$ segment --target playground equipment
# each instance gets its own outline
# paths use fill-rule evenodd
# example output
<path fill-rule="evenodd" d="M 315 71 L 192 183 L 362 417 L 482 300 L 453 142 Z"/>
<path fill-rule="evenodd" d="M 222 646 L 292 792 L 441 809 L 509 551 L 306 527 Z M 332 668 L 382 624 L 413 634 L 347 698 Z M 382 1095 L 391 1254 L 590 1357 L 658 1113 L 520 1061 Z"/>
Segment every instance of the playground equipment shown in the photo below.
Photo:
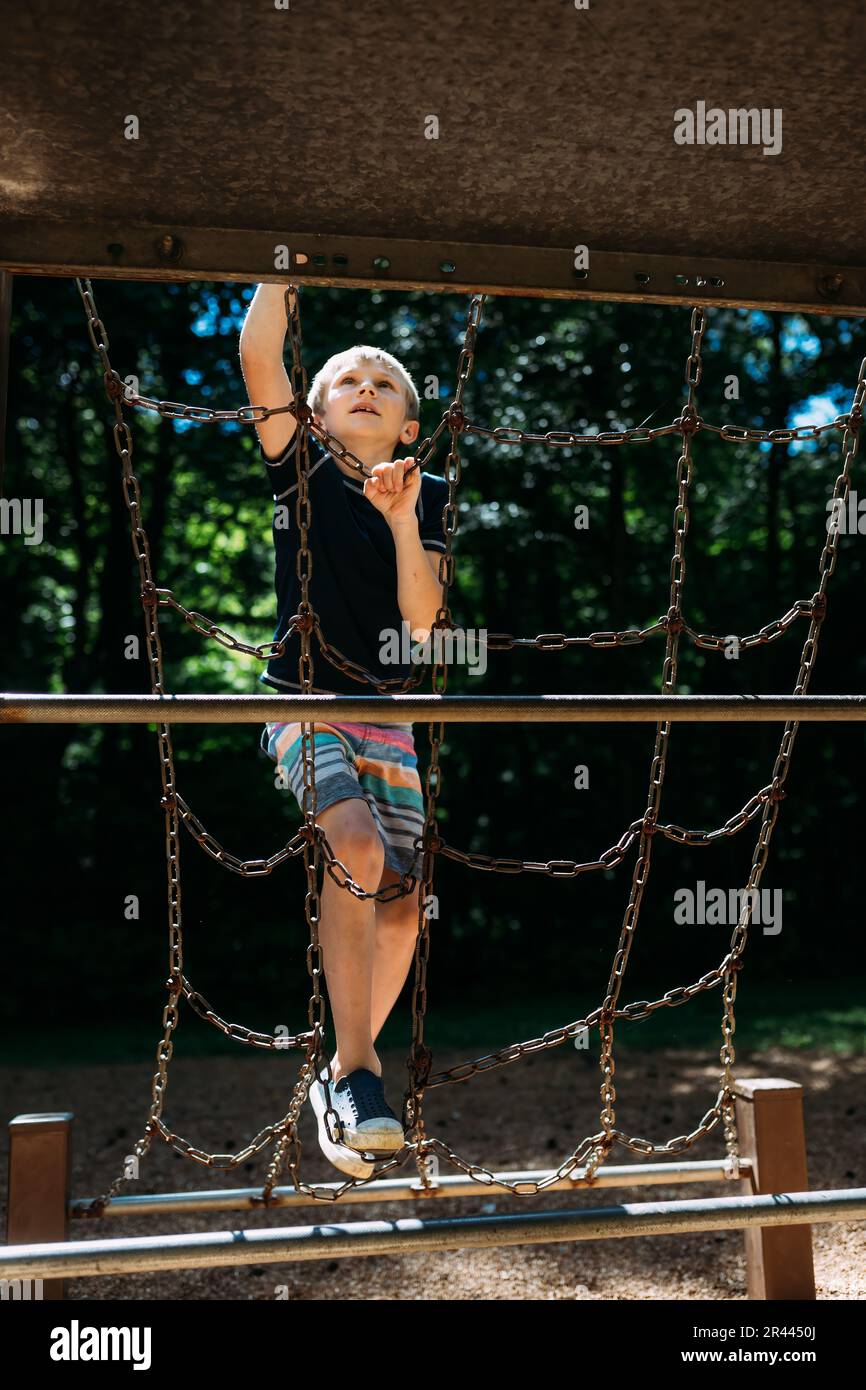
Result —
<path fill-rule="evenodd" d="M 16 1117 L 12 1125 L 8 1247 L 0 1252 L 0 1275 L 9 1279 L 48 1278 L 49 1293 L 60 1291 L 61 1276 L 271 1260 L 480 1244 L 560 1240 L 743 1226 L 747 1232 L 750 1294 L 779 1298 L 815 1296 L 807 1221 L 866 1217 L 866 1190 L 808 1193 L 800 1089 L 775 1078 L 736 1083 L 733 1073 L 736 990 L 752 911 L 782 798 L 798 723 L 787 719 L 771 781 L 721 827 L 706 833 L 658 821 L 670 726 L 682 697 L 675 696 L 679 637 L 684 631 L 695 645 L 719 652 L 731 638 L 696 632 L 686 621 L 683 598 L 693 439 L 704 428 L 731 440 L 742 436 L 734 426 L 710 426 L 697 411 L 706 311 L 692 307 L 684 408 L 672 425 L 590 435 L 556 432 L 538 438 L 552 447 L 621 444 L 680 434 L 669 608 L 651 627 L 583 636 L 487 634 L 491 649 L 558 649 L 579 643 L 604 648 L 665 637 L 662 688 L 646 810 L 609 849 L 588 863 L 554 859 L 543 865 L 466 853 L 446 844 L 436 827 L 442 721 L 483 704 L 488 719 L 512 718 L 520 702 L 447 699 L 447 664 L 440 648 L 433 670 L 433 699 L 404 693 L 424 676 L 381 681 L 329 646 L 309 597 L 309 431 L 363 474 L 364 464 L 312 420 L 302 359 L 299 303 L 290 286 L 285 297 L 292 352 L 292 406 L 299 428 L 297 517 L 302 601 L 280 642 L 252 647 L 154 584 L 125 404 L 151 409 L 168 418 L 253 422 L 273 412 L 264 406 L 218 411 L 144 398 L 126 386 L 108 356 L 108 341 L 89 282 L 77 282 L 116 418 L 114 434 L 141 583 L 152 691 L 151 697 L 2 696 L 0 715 L 4 719 L 161 717 L 158 730 L 166 830 L 170 970 L 150 1116 L 133 1153 L 142 1160 L 157 1135 L 181 1154 L 208 1167 L 232 1170 L 273 1141 L 274 1149 L 262 1191 L 122 1198 L 126 1169 L 100 1197 L 72 1202 L 63 1177 L 68 1168 L 70 1114 Z M 376 1162 L 372 1177 L 312 1186 L 302 1179 L 298 1119 L 316 1068 L 332 1081 L 324 1038 L 318 883 L 319 854 L 335 884 L 361 897 L 382 899 L 413 891 L 414 875 L 375 893 L 365 893 L 335 856 L 317 819 L 312 718 L 336 717 L 363 704 L 369 718 L 382 704 L 415 706 L 431 723 L 412 1011 L 413 1033 L 402 1119 L 408 1140 L 396 1155 Z M 603 1004 L 582 1020 L 446 1071 L 432 1073 L 433 1054 L 423 1038 L 434 856 L 445 854 L 473 869 L 501 872 L 540 871 L 559 878 L 619 866 L 636 838 L 640 842 L 631 890 Z M 183 975 L 179 818 L 213 860 L 244 877 L 266 873 L 302 853 L 307 881 L 309 1030 L 283 1040 L 223 1021 Z M 422 1102 L 425 1089 L 456 1083 L 597 1028 L 601 1039 L 602 1124 L 551 1172 L 494 1173 L 425 1131 Z M 283 1206 L 364 1196 L 366 1200 L 465 1195 L 481 1185 L 518 1196 L 612 1182 L 670 1181 L 721 1178 L 751 1187 L 751 1195 L 584 1211 L 426 1222 L 358 1223 L 317 1232 L 309 1227 L 77 1242 L 65 1241 L 69 1215 L 96 1217 L 123 1212 Z M 209 834 L 178 791 L 169 726 L 173 718 L 261 720 L 289 704 L 301 715 L 304 762 L 304 823 L 292 841 L 268 859 L 241 861 Z M 740 831 L 760 815 L 761 820 L 741 914 L 726 957 L 699 980 L 649 1001 L 620 1005 L 620 994 L 658 832 L 682 844 L 705 845 Z M 181 997 L 202 1017 L 242 1044 L 297 1049 L 304 1054 L 288 1113 L 234 1154 L 209 1154 L 169 1129 L 162 1117 Z M 691 1132 L 660 1143 L 621 1132 L 614 1122 L 614 1027 L 618 1018 L 634 1022 L 722 984 L 722 1079 L 716 1100 Z M 174 609 L 199 633 L 262 660 L 281 651 L 292 630 L 300 636 L 299 675 L 305 694 L 287 697 L 169 697 L 165 692 L 158 614 L 162 607 Z M 484 296 L 471 299 L 452 403 L 416 454 L 421 468 L 446 429 L 450 435 L 440 577 L 443 598 L 433 627 L 449 630 L 460 463 L 458 439 L 465 431 L 516 444 L 530 437 L 520 430 L 489 430 L 467 419 L 462 396 L 472 369 Z M 801 616 L 810 620 L 793 698 L 767 697 L 758 717 L 771 718 L 802 701 L 813 717 L 866 718 L 866 700 L 833 696 L 805 705 L 839 537 L 830 527 L 823 546 L 818 590 L 757 633 L 738 639 L 745 650 L 777 639 Z M 833 497 L 847 505 L 850 468 L 857 453 L 866 381 L 864 358 L 849 412 L 828 425 L 747 432 L 771 443 L 841 430 L 843 462 Z M 313 696 L 312 631 L 327 661 L 380 692 L 398 685 L 401 692 L 368 700 Z M 630 697 L 566 697 L 523 701 L 523 717 L 622 717 Z M 616 1145 L 651 1157 L 683 1154 L 720 1124 L 725 1137 L 725 1161 L 657 1163 L 627 1170 L 603 1166 Z M 753 701 L 704 696 L 683 701 L 685 717 L 753 717 Z M 632 697 L 631 717 L 653 718 L 652 697 Z M 386 1177 L 412 1158 L 418 1171 L 416 1183 Z M 434 1157 L 460 1170 L 464 1178 L 439 1178 Z M 290 1171 L 293 1192 L 277 1185 L 284 1166 Z M 340 1124 L 329 1103 L 328 1114 L 335 1138 Z"/>

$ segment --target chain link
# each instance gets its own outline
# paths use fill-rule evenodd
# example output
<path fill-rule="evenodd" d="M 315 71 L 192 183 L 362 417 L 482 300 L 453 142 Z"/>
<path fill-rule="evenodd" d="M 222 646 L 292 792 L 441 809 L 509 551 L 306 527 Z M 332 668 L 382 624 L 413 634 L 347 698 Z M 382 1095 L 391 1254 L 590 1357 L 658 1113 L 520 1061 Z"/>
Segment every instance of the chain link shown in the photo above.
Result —
<path fill-rule="evenodd" d="M 534 432 L 516 427 L 486 427 L 465 418 L 460 433 L 473 434 L 496 443 L 524 446 L 534 444 L 550 447 L 587 447 L 645 443 L 683 431 L 682 416 L 666 425 L 653 427 L 643 425 L 626 429 L 591 432 L 569 431 Z M 152 411 L 164 418 L 185 420 L 197 423 L 226 423 L 255 424 L 281 414 L 296 414 L 296 402 L 280 407 L 249 405 L 231 410 L 221 410 L 142 396 L 126 385 L 116 373 L 112 373 L 127 405 Z M 786 428 L 747 427 L 727 422 L 717 426 L 696 414 L 692 432 L 710 431 L 727 442 L 764 442 L 785 444 L 816 440 L 829 431 L 844 431 L 849 421 L 848 414 L 838 415 L 831 421 Z M 365 464 L 336 437 L 310 420 L 307 427 L 326 449 L 362 475 L 371 476 Z M 449 425 L 446 411 L 433 436 L 423 441 L 416 454 L 416 462 L 405 472 L 407 477 L 430 456 L 441 433 Z"/>
<path fill-rule="evenodd" d="M 517 648 L 558 651 L 579 647 L 606 649 L 638 645 L 652 636 L 666 632 L 668 619 L 664 616 L 645 628 L 594 632 L 584 636 L 572 636 L 562 633 L 545 633 L 523 638 L 504 633 L 484 633 L 480 646 L 488 651 L 505 651 Z M 253 645 L 247 644 L 199 612 L 187 609 L 170 590 L 147 587 L 142 601 L 174 609 L 200 635 L 212 638 L 228 649 L 253 656 L 264 661 L 284 654 L 287 642 L 292 633 L 301 631 L 302 621 L 300 614 L 293 615 L 284 636 L 277 641 Z M 703 634 L 684 622 L 682 630 L 696 645 L 705 649 L 723 651 L 734 640 L 743 650 L 778 639 L 800 617 L 811 616 L 815 603 L 819 601 L 817 595 L 810 600 L 797 600 L 782 618 L 773 620 L 755 633 L 746 636 Z M 418 686 L 423 679 L 423 673 L 416 677 L 380 679 L 360 664 L 353 661 L 326 641 L 318 617 L 314 614 L 313 623 L 321 651 L 330 664 L 359 681 L 375 687 L 379 693 L 401 693 Z"/>

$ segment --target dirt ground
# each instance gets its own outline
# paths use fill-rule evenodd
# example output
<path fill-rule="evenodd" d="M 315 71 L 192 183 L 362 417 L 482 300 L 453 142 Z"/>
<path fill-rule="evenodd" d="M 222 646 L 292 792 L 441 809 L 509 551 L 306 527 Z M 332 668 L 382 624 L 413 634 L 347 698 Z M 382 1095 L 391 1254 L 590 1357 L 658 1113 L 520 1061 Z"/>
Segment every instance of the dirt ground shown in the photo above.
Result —
<path fill-rule="evenodd" d="M 746 1272 L 741 1231 L 389 1256 L 68 1280 L 67 1297 L 73 1300 L 269 1300 L 281 1285 L 297 1300 L 737 1300 L 746 1298 Z M 445 1139 L 465 1158 L 495 1170 L 556 1167 L 586 1134 L 598 1130 L 598 1060 L 566 1046 L 496 1069 L 465 1083 L 428 1091 L 424 1104 L 428 1133 Z M 74 1112 L 72 1194 L 88 1198 L 106 1190 L 147 1121 L 152 1066 L 144 1063 L 48 1071 L 8 1067 L 1 1070 L 4 1211 L 9 1119 L 18 1113 L 63 1110 Z M 268 1212 L 192 1214 L 173 1224 L 165 1217 L 71 1222 L 70 1236 L 77 1239 L 412 1217 L 433 1218 L 735 1194 L 739 1185 L 693 1184 L 579 1191 L 520 1198 L 479 1189 L 477 1199 L 320 1204 Z M 265 1125 L 285 1113 L 297 1056 L 246 1052 L 238 1057 L 172 1060 L 164 1118 L 171 1129 L 210 1152 L 236 1152 Z M 866 1055 L 839 1058 L 780 1048 L 756 1055 L 738 1053 L 737 1076 L 785 1077 L 804 1086 L 809 1182 L 812 1191 L 865 1185 Z M 620 1055 L 616 1072 L 618 1128 L 658 1143 L 692 1130 L 715 1098 L 719 1077 L 712 1053 L 658 1052 Z M 866 1222 L 813 1225 L 812 1234 L 818 1299 L 866 1300 Z M 237 1174 L 208 1170 L 179 1156 L 159 1139 L 142 1165 L 140 1178 L 124 1187 L 126 1194 L 252 1185 L 264 1180 L 263 1154 Z M 312 1182 L 343 1180 L 319 1151 L 310 1105 L 302 1115 L 303 1177 Z M 406 1071 L 402 1053 L 381 1051 L 387 1096 L 398 1115 Z M 719 1129 L 685 1156 L 703 1160 L 723 1156 Z M 443 1050 L 433 1058 L 436 1072 L 466 1059 Z M 640 1157 L 617 1147 L 611 1162 L 641 1162 Z M 414 1175 L 414 1164 L 389 1176 Z"/>

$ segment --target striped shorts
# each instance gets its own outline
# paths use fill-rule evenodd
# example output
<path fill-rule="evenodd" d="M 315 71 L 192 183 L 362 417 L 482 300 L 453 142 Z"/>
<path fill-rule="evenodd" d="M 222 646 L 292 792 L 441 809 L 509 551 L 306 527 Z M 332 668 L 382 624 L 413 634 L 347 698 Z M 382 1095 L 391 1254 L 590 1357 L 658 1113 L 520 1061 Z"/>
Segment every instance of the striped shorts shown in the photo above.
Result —
<path fill-rule="evenodd" d="M 371 724 L 318 722 L 313 726 L 315 743 L 315 776 L 317 812 L 348 797 L 366 800 L 385 850 L 384 865 L 400 874 L 411 873 L 421 876 L 422 852 L 414 850 L 413 842 L 423 834 L 424 804 L 411 723 Z M 301 722 L 267 723 L 261 737 L 261 748 L 277 765 L 285 768 L 291 790 L 302 811 L 304 785 Z"/>

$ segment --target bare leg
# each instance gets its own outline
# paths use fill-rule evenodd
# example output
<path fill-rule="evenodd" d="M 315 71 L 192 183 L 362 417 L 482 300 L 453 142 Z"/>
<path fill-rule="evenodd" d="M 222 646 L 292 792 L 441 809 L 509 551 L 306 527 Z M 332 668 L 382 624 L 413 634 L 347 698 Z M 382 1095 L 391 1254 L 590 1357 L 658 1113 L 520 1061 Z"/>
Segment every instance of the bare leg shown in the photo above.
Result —
<path fill-rule="evenodd" d="M 371 1007 L 371 1035 L 375 1041 L 402 990 L 411 966 L 417 940 L 419 883 L 409 895 L 376 905 L 376 925 Z M 385 868 L 379 888 L 398 882 L 400 876 L 390 868 Z"/>
<path fill-rule="evenodd" d="M 338 1047 L 332 1062 L 333 1081 L 361 1066 L 381 1076 L 382 1068 L 374 1047 L 371 1014 L 376 937 L 376 903 L 373 899 L 362 900 L 337 885 L 325 871 L 320 899 L 319 937 Z M 377 890 L 383 873 L 384 849 L 368 805 L 358 798 L 348 798 L 317 813 L 334 853 L 366 892 Z"/>

